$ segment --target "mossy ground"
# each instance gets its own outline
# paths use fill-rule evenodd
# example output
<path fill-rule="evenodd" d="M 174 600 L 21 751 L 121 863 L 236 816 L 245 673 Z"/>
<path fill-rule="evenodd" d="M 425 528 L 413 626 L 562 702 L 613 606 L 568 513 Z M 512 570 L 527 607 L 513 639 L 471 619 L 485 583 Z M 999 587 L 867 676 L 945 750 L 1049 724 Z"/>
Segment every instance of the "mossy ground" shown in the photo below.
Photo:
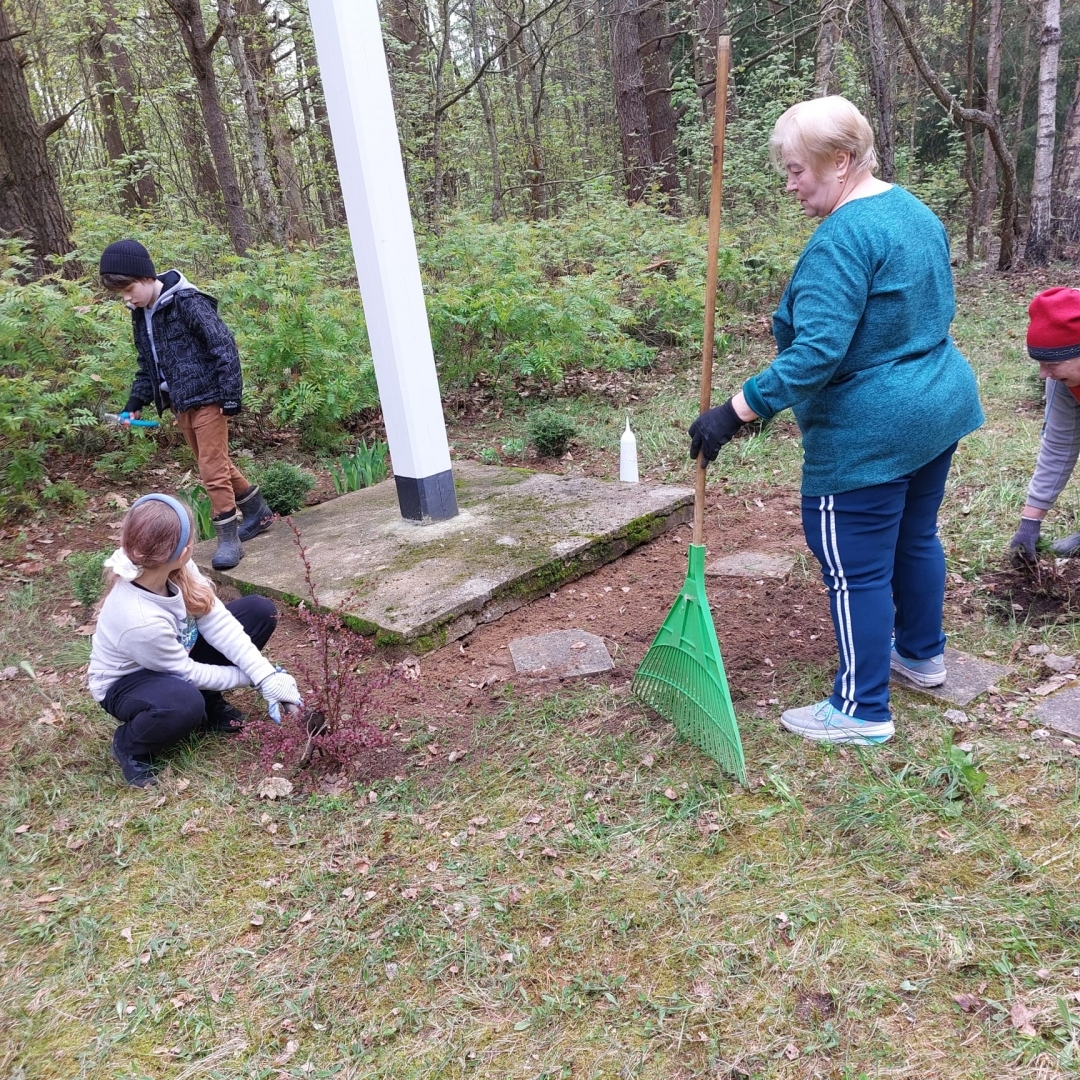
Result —
<path fill-rule="evenodd" d="M 0 667 L 28 661 L 37 676 L 2 680 L 4 771 L 0 839 L 0 1074 L 33 1078 L 479 1077 L 574 1078 L 1064 1078 L 1080 1071 L 1080 925 L 1077 761 L 1057 739 L 1034 740 L 1020 724 L 1037 671 L 1024 646 L 1043 642 L 1062 655 L 1080 649 L 1077 625 L 1005 625 L 991 615 L 949 619 L 954 644 L 1019 664 L 1000 695 L 972 710 L 961 750 L 941 709 L 913 695 L 896 695 L 897 740 L 872 752 L 831 751 L 780 735 L 772 718 L 741 717 L 752 787 L 742 792 L 616 687 L 569 688 L 542 699 L 502 684 L 495 711 L 474 729 L 474 752 L 425 784 L 391 778 L 329 794 L 264 804 L 240 781 L 249 749 L 219 740 L 183 748 L 157 792 L 123 790 L 107 752 L 110 723 L 80 688 L 86 646 L 60 618 L 68 603 L 66 575 L 43 573 L 34 582 L 9 574 L 1 603 Z M 956 585 L 998 565 L 1022 498 L 1039 432 L 1028 361 L 1021 356 L 1026 290 L 989 276 L 966 285 L 956 336 L 978 369 L 990 422 L 960 452 L 941 527 Z M 799 451 L 784 423 L 732 445 L 713 479 L 750 499 L 794 485 Z M 694 410 L 691 373 L 652 404 L 656 435 L 644 463 L 654 476 L 686 477 L 679 423 Z M 784 704 L 825 684 L 829 670 L 779 671 Z M 1052 535 L 1075 529 L 1080 503 L 1074 484 L 1047 525 Z M 405 736 L 421 751 L 425 724 Z"/>

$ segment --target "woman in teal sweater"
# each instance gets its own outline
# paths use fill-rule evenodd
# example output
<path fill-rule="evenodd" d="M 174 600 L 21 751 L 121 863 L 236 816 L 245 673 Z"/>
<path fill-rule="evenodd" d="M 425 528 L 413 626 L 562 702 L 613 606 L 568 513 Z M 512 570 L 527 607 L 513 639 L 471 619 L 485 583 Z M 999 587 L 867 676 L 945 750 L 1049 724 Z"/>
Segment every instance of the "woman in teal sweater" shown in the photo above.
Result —
<path fill-rule="evenodd" d="M 782 726 L 809 739 L 867 744 L 883 742 L 895 734 L 888 703 L 890 668 L 922 688 L 946 681 L 942 621 L 946 563 L 937 534 L 937 515 L 956 442 L 984 422 L 973 372 L 948 335 L 955 308 L 947 235 L 937 216 L 909 193 L 872 176 L 877 164 L 870 125 L 848 100 L 834 95 L 796 104 L 779 118 L 770 140 L 771 157 L 808 217 L 824 218 L 802 253 L 772 321 L 779 356 L 726 403 L 701 415 L 690 428 L 692 456 L 711 461 L 744 423 L 792 408 L 803 436 L 802 516 L 807 542 L 821 564 L 829 595 L 840 661 L 832 696 L 824 701 L 783 712 Z"/>

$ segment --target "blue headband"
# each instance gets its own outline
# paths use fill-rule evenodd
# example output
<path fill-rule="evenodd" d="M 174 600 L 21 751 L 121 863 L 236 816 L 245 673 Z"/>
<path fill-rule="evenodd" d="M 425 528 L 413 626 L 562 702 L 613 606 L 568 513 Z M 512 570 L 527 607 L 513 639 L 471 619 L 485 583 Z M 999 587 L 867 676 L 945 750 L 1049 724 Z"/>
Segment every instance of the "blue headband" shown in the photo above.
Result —
<path fill-rule="evenodd" d="M 178 558 L 187 545 L 190 538 L 190 519 L 188 511 L 182 503 L 172 496 L 160 493 L 151 493 L 141 497 L 132 504 L 132 509 L 149 501 L 161 502 L 171 507 L 176 513 L 180 521 L 181 531 L 179 541 L 168 562 L 173 562 Z"/>

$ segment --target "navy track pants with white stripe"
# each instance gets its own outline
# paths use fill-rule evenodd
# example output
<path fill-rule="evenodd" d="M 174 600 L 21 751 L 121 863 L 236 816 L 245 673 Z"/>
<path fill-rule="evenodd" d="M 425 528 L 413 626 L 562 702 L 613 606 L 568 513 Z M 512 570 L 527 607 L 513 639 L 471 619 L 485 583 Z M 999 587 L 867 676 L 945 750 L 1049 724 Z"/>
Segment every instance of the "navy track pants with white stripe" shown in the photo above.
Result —
<path fill-rule="evenodd" d="M 915 472 L 887 483 L 830 496 L 802 496 L 802 516 L 807 543 L 821 564 L 823 579 L 829 591 L 831 612 L 838 646 L 840 664 L 830 701 L 836 710 L 869 722 L 890 720 L 889 701 L 890 650 L 894 634 L 897 651 L 907 659 L 926 660 L 943 652 L 946 643 L 942 628 L 946 560 L 937 533 L 937 518 L 955 445 Z"/>

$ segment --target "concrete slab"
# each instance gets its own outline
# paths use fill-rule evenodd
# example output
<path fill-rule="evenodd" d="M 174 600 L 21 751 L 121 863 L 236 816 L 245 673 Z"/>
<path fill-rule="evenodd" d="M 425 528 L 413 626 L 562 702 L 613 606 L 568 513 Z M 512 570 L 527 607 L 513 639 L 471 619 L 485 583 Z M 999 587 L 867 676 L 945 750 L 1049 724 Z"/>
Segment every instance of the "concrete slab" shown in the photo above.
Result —
<path fill-rule="evenodd" d="M 981 658 L 974 657 L 948 647 L 945 652 L 945 659 L 948 676 L 946 682 L 939 687 L 928 689 L 920 688 L 894 672 L 891 677 L 892 685 L 923 694 L 936 700 L 961 706 L 965 706 L 1000 680 L 1012 673 L 1013 669 Z"/>
<path fill-rule="evenodd" d="M 1080 687 L 1075 687 L 1054 694 L 1029 714 L 1036 720 L 1055 730 L 1071 736 L 1080 737 Z"/>
<path fill-rule="evenodd" d="M 568 629 L 515 639 L 508 645 L 517 673 L 553 678 L 562 678 L 586 675 L 611 670 L 614 664 L 601 637 L 578 629 Z"/>
<path fill-rule="evenodd" d="M 462 462 L 453 465 L 459 515 L 451 520 L 422 525 L 401 519 L 393 480 L 336 499 L 296 514 L 293 519 L 302 536 L 320 604 L 347 616 L 360 631 L 374 633 L 385 643 L 410 642 L 426 649 L 460 637 L 566 582 L 581 576 L 692 518 L 693 489 L 660 485 L 632 485 Z M 302 561 L 289 525 L 279 521 L 266 533 L 247 543 L 241 563 L 231 571 L 213 572 L 209 564 L 216 542 L 209 541 L 195 548 L 198 566 L 217 580 L 292 602 L 307 598 Z"/>
<path fill-rule="evenodd" d="M 767 578 L 785 578 L 792 570 L 796 556 L 788 554 L 773 554 L 750 551 L 741 551 L 717 559 L 707 564 L 705 570 L 706 576 L 735 577 L 758 579 Z"/>

